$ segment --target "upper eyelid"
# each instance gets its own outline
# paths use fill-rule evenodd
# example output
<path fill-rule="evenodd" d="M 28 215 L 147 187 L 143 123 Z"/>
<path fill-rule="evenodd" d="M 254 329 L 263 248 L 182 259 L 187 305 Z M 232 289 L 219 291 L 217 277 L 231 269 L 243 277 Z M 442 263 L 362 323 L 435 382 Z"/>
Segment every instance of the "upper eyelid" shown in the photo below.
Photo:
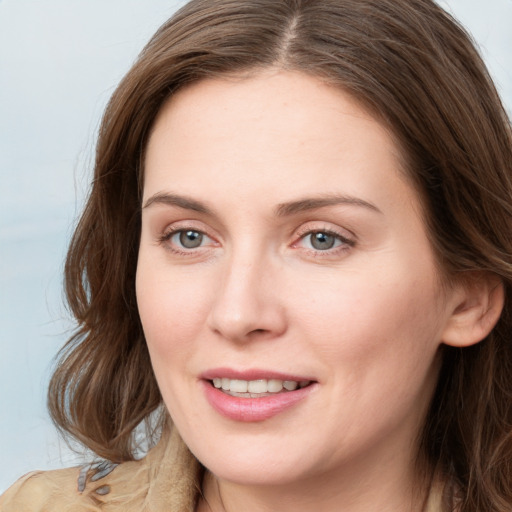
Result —
<path fill-rule="evenodd" d="M 208 226 L 202 221 L 194 219 L 187 219 L 185 220 L 174 221 L 167 224 L 164 228 L 160 230 L 162 234 L 180 231 L 193 230 L 204 234 L 212 238 L 212 233 L 213 229 Z"/>
<path fill-rule="evenodd" d="M 355 242 L 357 238 L 356 234 L 352 231 L 344 227 L 322 221 L 310 221 L 302 224 L 299 228 L 295 230 L 296 235 L 301 237 L 314 232 L 324 232 L 339 236 L 342 238 L 353 240 Z M 317 226 L 311 225 L 313 224 L 317 224 Z"/>
<path fill-rule="evenodd" d="M 192 226 L 184 227 L 170 227 L 163 230 L 161 236 L 163 238 L 169 239 L 176 234 L 181 232 L 192 231 L 200 233 L 211 240 L 216 241 L 214 236 L 210 235 L 206 230 L 197 228 Z"/>

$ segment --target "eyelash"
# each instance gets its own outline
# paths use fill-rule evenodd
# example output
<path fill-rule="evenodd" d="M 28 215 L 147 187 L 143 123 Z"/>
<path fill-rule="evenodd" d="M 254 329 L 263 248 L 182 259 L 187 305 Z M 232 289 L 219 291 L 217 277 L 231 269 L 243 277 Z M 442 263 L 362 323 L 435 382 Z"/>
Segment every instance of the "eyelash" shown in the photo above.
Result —
<path fill-rule="evenodd" d="M 297 247 L 299 243 L 306 240 L 308 236 L 316 234 L 321 234 L 334 237 L 341 244 L 336 247 L 330 248 L 325 250 L 304 248 L 315 257 L 332 257 L 344 252 L 355 246 L 355 240 L 348 238 L 339 232 L 330 228 L 316 229 L 306 228 L 298 232 L 298 240 L 292 244 L 292 247 Z"/>
<path fill-rule="evenodd" d="M 305 228 L 304 230 L 298 232 L 298 236 L 297 241 L 292 244 L 292 248 L 297 248 L 299 243 L 305 240 L 309 236 L 316 234 L 321 234 L 334 237 L 341 244 L 335 247 L 323 250 L 303 248 L 315 257 L 324 257 L 335 256 L 350 249 L 355 246 L 355 241 L 330 228 L 318 229 Z M 171 239 L 178 234 L 184 233 L 188 231 L 197 233 L 211 240 L 215 240 L 203 231 L 190 226 L 174 228 L 165 232 L 157 239 L 158 243 L 166 246 L 166 249 L 177 255 L 187 256 L 191 256 L 195 255 L 197 249 L 205 249 L 202 245 L 195 248 L 181 248 L 175 244 L 170 244 Z"/>
<path fill-rule="evenodd" d="M 177 227 L 164 232 L 158 239 L 158 244 L 165 245 L 166 249 L 175 254 L 183 256 L 193 256 L 196 248 L 181 248 L 175 244 L 170 243 L 171 239 L 176 235 L 181 233 L 192 232 L 197 233 L 212 240 L 214 239 L 208 235 L 204 231 L 188 226 L 183 227 Z M 201 246 L 196 249 L 204 248 L 204 246 Z"/>

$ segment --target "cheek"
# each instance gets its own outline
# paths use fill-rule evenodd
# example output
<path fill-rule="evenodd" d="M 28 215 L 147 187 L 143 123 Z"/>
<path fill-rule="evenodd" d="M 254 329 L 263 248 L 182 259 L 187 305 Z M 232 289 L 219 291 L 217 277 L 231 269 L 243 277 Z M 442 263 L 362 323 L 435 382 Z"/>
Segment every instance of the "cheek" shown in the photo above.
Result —
<path fill-rule="evenodd" d="M 333 431 L 345 430 L 348 439 L 358 439 L 365 431 L 369 438 L 388 432 L 402 423 L 409 425 L 409 417 L 415 428 L 420 424 L 437 379 L 436 357 L 441 329 L 439 306 L 440 301 L 435 286 L 429 278 L 410 281 L 381 273 L 362 279 L 354 274 L 352 279 L 344 280 L 343 293 L 339 287 L 328 291 L 325 286 L 315 300 L 309 301 L 309 309 L 302 320 L 301 328 L 305 349 L 312 360 L 320 360 L 323 380 L 329 390 L 329 402 L 322 411 L 326 418 L 333 418 Z M 350 411 L 351 419 L 346 420 L 345 411 Z M 308 301 L 299 306 L 306 311 Z"/>
<path fill-rule="evenodd" d="M 440 341 L 443 310 L 441 297 L 431 268 L 423 273 L 414 274 L 416 267 L 404 263 L 398 265 L 399 272 L 373 265 L 364 274 L 359 272 L 341 273 L 338 281 L 331 278 L 311 285 L 302 280 L 300 293 L 289 292 L 297 297 L 295 311 L 302 313 L 295 318 L 302 331 L 307 332 L 309 340 L 313 339 L 319 352 L 326 361 L 335 360 L 344 366 L 347 361 L 354 371 L 361 368 L 384 372 L 407 371 L 407 362 L 412 366 L 432 360 Z M 419 275 L 414 280 L 410 275 Z"/>
<path fill-rule="evenodd" d="M 137 300 L 139 312 L 147 343 L 153 360 L 165 360 L 176 363 L 191 353 L 194 347 L 192 341 L 197 337 L 197 333 L 203 328 L 208 310 L 208 294 L 204 282 L 190 272 L 178 275 L 173 275 L 167 270 L 160 272 L 157 265 L 145 264 L 141 262 L 138 267 L 136 284 L 137 288 Z"/>

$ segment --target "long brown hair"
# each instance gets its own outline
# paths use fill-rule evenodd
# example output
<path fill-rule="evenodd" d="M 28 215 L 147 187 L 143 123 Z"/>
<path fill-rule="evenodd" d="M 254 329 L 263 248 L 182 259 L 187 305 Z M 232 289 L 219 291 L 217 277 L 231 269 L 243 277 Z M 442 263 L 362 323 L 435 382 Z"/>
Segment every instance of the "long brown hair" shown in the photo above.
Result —
<path fill-rule="evenodd" d="M 70 245 L 65 270 L 66 297 L 79 326 L 63 350 L 49 388 L 49 408 L 56 424 L 101 456 L 117 461 L 133 458 L 132 431 L 161 404 L 161 396 L 154 378 L 136 306 L 135 283 L 139 234 L 144 152 L 151 126 L 163 102 L 179 89 L 198 80 L 273 66 L 311 74 L 345 89 L 389 126 L 407 157 L 409 174 L 422 197 L 431 240 L 441 267 L 451 278 L 473 270 L 495 273 L 505 285 L 506 299 L 503 314 L 493 332 L 481 344 L 461 349 L 443 347 L 443 361 L 438 384 L 420 441 L 422 457 L 451 481 L 457 490 L 461 512 L 510 510 L 512 503 L 512 325 L 510 294 L 512 279 L 512 139 L 509 121 L 485 67 L 469 37 L 459 24 L 431 0 L 193 0 L 160 28 L 116 90 L 106 110 L 100 129 L 92 190 Z"/>

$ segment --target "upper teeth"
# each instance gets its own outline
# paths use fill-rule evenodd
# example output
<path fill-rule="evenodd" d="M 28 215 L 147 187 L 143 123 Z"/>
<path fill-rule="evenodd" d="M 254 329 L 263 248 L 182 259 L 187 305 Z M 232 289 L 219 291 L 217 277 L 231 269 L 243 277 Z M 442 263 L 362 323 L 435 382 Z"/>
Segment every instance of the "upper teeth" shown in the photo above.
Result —
<path fill-rule="evenodd" d="M 276 393 L 282 391 L 283 389 L 290 391 L 296 390 L 299 386 L 304 387 L 308 385 L 310 381 L 300 381 L 302 382 L 273 379 L 261 379 L 248 381 L 235 379 L 223 378 L 214 378 L 213 383 L 216 388 L 237 393 Z"/>

